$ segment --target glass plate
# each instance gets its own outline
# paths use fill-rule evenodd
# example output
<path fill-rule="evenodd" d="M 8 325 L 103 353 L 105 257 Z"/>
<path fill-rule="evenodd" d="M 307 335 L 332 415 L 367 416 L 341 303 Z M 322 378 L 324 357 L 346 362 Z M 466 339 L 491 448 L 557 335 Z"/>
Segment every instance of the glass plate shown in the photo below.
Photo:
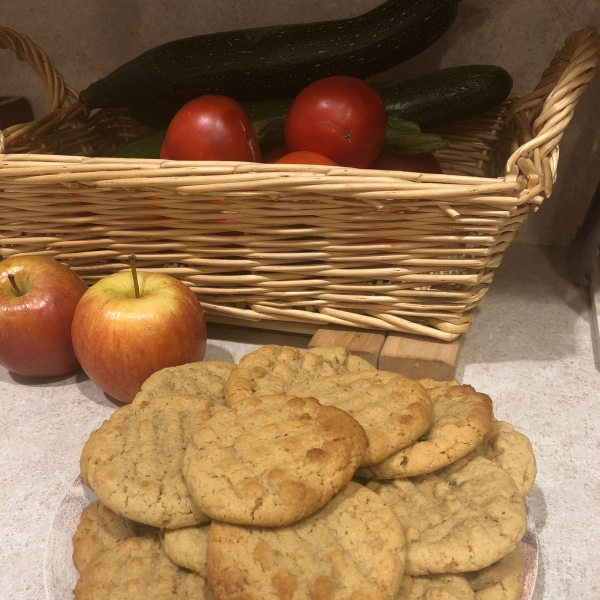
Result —
<path fill-rule="evenodd" d="M 72 561 L 72 537 L 75 532 L 81 513 L 86 506 L 96 500 L 96 496 L 83 482 L 82 477 L 78 476 L 67 491 L 56 512 L 49 535 L 45 552 L 45 584 L 47 600 L 73 600 L 73 591 L 78 578 L 78 573 Z M 520 600 L 532 600 L 538 569 L 538 540 L 534 522 L 528 507 L 527 509 L 527 530 L 520 544 L 525 564 L 525 575 L 524 588 Z"/>

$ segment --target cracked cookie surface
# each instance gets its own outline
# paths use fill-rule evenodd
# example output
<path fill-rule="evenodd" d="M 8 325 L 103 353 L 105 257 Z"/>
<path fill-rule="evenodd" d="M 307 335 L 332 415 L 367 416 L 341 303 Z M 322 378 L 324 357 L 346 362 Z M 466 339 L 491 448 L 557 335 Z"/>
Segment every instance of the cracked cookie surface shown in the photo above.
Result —
<path fill-rule="evenodd" d="M 399 479 L 379 485 L 373 483 L 368 486 L 375 490 L 396 513 L 405 530 L 407 542 L 406 573 L 412 575 L 426 575 L 432 573 L 457 573 L 478 570 L 491 565 L 511 551 L 526 531 L 526 515 L 524 503 L 512 478 L 504 471 L 485 458 L 479 457 L 458 469 L 453 465 L 439 472 L 410 479 Z"/>
<path fill-rule="evenodd" d="M 463 457 L 477 447 L 491 432 L 493 415 L 491 399 L 487 395 L 476 392 L 470 385 L 449 385 L 427 389 L 433 403 L 430 428 L 422 439 L 392 455 L 378 464 L 359 469 L 357 475 L 374 479 L 391 479 L 411 477 L 433 472 L 445 467 Z"/>
<path fill-rule="evenodd" d="M 133 404 L 160 396 L 173 394 L 199 396 L 211 400 L 216 404 L 225 404 L 224 391 L 224 385 L 235 364 L 230 362 L 214 361 L 200 361 L 179 366 L 165 368 L 151 375 L 141 386 L 141 390 L 133 400 Z"/>
<path fill-rule="evenodd" d="M 327 504 L 314 514 L 288 527 L 277 528 L 247 527 L 213 522 L 209 538 L 208 579 L 219 600 L 371 600 L 394 600 L 403 574 L 404 554 L 404 534 L 395 514 L 378 496 L 366 488 L 351 482 Z"/>
<path fill-rule="evenodd" d="M 355 419 L 340 409 L 321 405 L 313 398 L 300 398 L 278 395 L 240 400 L 234 409 L 216 406 L 213 416 L 198 429 L 186 451 L 183 467 L 186 484 L 197 505 L 211 518 L 231 523 L 268 526 L 278 526 L 292 523 L 312 513 L 324 504 L 351 479 L 364 453 L 367 443 L 365 432 Z"/>
<path fill-rule="evenodd" d="M 493 420 L 491 435 L 460 461 L 461 465 L 479 456 L 489 459 L 508 473 L 516 484 L 522 497 L 526 497 L 534 486 L 537 470 L 535 456 L 529 439 L 523 434 L 515 430 L 513 426 L 506 422 Z"/>
<path fill-rule="evenodd" d="M 99 501 L 95 501 L 83 510 L 75 533 L 72 538 L 73 548 L 73 561 L 79 573 L 97 556 L 107 550 L 116 546 L 124 540 L 149 533 L 152 528 L 124 518 L 110 510 Z"/>
<path fill-rule="evenodd" d="M 317 347 L 306 350 L 286 346 L 266 345 L 244 356 L 232 371 L 225 385 L 225 397 L 227 405 L 232 406 L 239 400 L 253 395 L 258 396 L 288 394 L 291 385 L 319 377 L 326 377 L 341 374 L 376 369 L 365 360 L 351 354 L 343 348 L 335 347 Z"/>
<path fill-rule="evenodd" d="M 518 545 L 514 550 L 497 562 L 490 566 L 477 572 L 465 574 L 475 594 L 475 600 L 519 600 L 524 586 L 525 566 L 522 554 Z"/>
<path fill-rule="evenodd" d="M 361 465 L 371 465 L 379 462 L 416 441 L 429 427 L 432 411 L 432 404 L 429 396 L 423 387 L 418 383 L 395 373 L 376 370 L 365 370 L 324 378 L 317 378 L 297 383 L 291 386 L 289 393 L 294 395 L 315 397 L 324 405 L 336 406 L 352 415 L 365 430 L 369 442 Z"/>
<path fill-rule="evenodd" d="M 173 530 L 162 530 L 160 536 L 161 543 L 166 554 L 173 562 L 180 566 L 198 573 L 204 577 L 206 576 L 208 537 L 211 525 L 208 523 L 202 525 Z"/>
<path fill-rule="evenodd" d="M 171 395 L 120 408 L 91 435 L 82 452 L 81 469 L 85 482 L 94 490 L 101 502 L 118 514 L 137 522 L 162 528 L 178 528 L 198 524 L 210 520 L 194 503 L 184 483 L 181 468 L 185 449 L 195 430 L 211 416 L 212 401 L 200 397 Z"/>
<path fill-rule="evenodd" d="M 395 600 L 475 600 L 475 596 L 473 591 L 466 578 L 462 575 L 450 574 L 441 574 L 422 577 L 417 577 L 405 576 L 402 581 L 400 590 Z"/>
<path fill-rule="evenodd" d="M 456 379 L 444 381 L 435 380 L 428 378 L 422 379 L 417 380 L 425 389 L 444 388 L 456 385 L 461 385 Z"/>
<path fill-rule="evenodd" d="M 156 535 L 132 538 L 103 553 L 91 562 L 81 575 L 74 591 L 74 600 L 165 600 L 173 598 L 184 600 L 213 600 L 214 596 L 205 579 L 196 573 L 178 567 L 166 556 Z"/>

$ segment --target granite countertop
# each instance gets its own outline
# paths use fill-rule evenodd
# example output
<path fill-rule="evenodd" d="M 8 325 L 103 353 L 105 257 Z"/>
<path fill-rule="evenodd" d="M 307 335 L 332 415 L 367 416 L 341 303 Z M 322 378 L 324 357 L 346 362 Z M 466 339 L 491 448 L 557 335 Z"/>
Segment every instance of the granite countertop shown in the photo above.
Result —
<path fill-rule="evenodd" d="M 540 538 L 540 566 L 534 599 L 560 599 L 597 600 L 600 596 L 600 519 L 600 374 L 593 345 L 587 292 L 571 285 L 564 274 L 562 250 L 516 245 L 510 247 L 463 346 L 457 378 L 492 396 L 497 418 L 509 421 L 531 438 L 538 462 L 538 480 L 528 500 Z M 45 544 L 56 508 L 77 474 L 79 454 L 88 434 L 117 408 L 82 372 L 59 380 L 39 382 L 15 377 L 0 367 L 0 404 L 2 408 L 0 427 L 0 598 L 14 600 L 39 600 L 45 597 L 43 568 Z M 268 342 L 306 347 L 309 337 L 221 326 L 210 326 L 206 359 L 235 361 L 248 352 Z"/>

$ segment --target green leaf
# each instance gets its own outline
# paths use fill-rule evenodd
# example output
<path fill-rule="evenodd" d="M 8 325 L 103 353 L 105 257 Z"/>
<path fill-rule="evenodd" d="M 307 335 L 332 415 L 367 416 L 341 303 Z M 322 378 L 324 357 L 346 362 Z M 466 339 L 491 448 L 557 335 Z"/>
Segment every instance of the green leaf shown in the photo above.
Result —
<path fill-rule="evenodd" d="M 384 146 L 384 152 L 395 154 L 407 155 L 433 152 L 449 146 L 449 143 L 441 138 L 438 134 L 430 133 L 422 133 L 418 124 L 398 117 L 389 117 Z"/>
<path fill-rule="evenodd" d="M 133 140 L 119 147 L 115 153 L 115 157 L 126 158 L 159 158 L 161 149 L 166 133 L 166 127 L 145 136 Z"/>
<path fill-rule="evenodd" d="M 256 120 L 251 123 L 258 142 L 263 152 L 265 152 L 276 147 L 285 145 L 284 130 L 285 116 L 276 116 L 274 117 Z"/>

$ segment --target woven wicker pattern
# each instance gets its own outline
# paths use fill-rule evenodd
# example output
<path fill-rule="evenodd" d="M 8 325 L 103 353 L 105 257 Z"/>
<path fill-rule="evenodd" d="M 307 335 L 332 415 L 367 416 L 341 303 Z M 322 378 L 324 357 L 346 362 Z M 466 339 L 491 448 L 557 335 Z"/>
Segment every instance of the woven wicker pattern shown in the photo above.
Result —
<path fill-rule="evenodd" d="M 451 146 L 438 153 L 445 175 L 374 171 L 343 168 L 216 162 L 186 162 L 88 157 L 109 155 L 121 143 L 144 132 L 145 128 L 114 110 L 87 114 L 43 53 L 32 42 L 10 30 L 0 29 L 0 45 L 11 49 L 39 73 L 50 90 L 54 111 L 29 125 L 11 127 L 0 142 L 0 188 L 0 251 L 4 257 L 25 253 L 45 254 L 68 264 L 89 283 L 126 267 L 128 254 L 137 254 L 139 268 L 168 273 L 187 283 L 199 297 L 208 315 L 254 322 L 330 324 L 416 333 L 450 341 L 469 329 L 475 307 L 486 292 L 504 252 L 522 221 L 551 193 L 558 163 L 558 144 L 600 56 L 600 35 L 591 27 L 571 35 L 531 94 L 520 99 L 512 98 L 488 114 L 456 125 L 442 133 Z"/>

